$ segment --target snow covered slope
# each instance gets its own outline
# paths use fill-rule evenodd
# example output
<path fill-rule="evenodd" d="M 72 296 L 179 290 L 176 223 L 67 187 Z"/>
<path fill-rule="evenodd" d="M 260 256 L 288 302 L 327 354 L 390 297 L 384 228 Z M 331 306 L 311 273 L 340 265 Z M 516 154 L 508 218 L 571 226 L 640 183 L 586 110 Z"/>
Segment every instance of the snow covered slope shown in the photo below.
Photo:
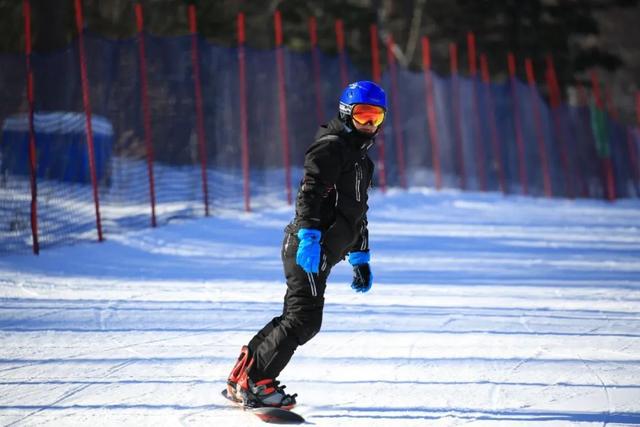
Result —
<path fill-rule="evenodd" d="M 640 201 L 616 202 L 546 200 L 497 195 L 415 190 L 371 197 L 370 225 L 374 286 L 370 294 L 356 294 L 349 288 L 350 270 L 344 263 L 335 268 L 327 290 L 323 332 L 299 350 L 280 378 L 291 392 L 299 393 L 299 412 L 316 426 L 614 426 L 640 424 Z M 293 211 L 288 207 L 250 214 L 215 212 L 215 216 L 107 238 L 105 242 L 50 249 L 37 256 L 0 257 L 0 425 L 170 425 L 241 426 L 261 424 L 259 420 L 228 406 L 219 393 L 239 350 L 264 323 L 279 313 L 284 289 L 279 254 L 282 232 Z"/>

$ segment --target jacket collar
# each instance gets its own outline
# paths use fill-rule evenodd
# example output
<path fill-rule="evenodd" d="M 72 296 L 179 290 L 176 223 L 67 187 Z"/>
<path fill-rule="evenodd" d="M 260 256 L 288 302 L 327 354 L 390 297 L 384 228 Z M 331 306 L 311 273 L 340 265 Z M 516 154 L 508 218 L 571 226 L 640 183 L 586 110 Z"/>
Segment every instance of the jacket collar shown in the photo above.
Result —
<path fill-rule="evenodd" d="M 373 145 L 375 137 L 378 132 L 372 135 L 362 134 L 352 127 L 348 125 L 338 118 L 337 119 L 341 128 L 340 135 L 352 146 L 356 148 L 361 151 L 366 151 Z"/>
<path fill-rule="evenodd" d="M 376 134 L 372 135 L 365 135 L 346 125 L 339 117 L 335 117 L 326 124 L 321 126 L 316 134 L 315 139 L 319 139 L 327 135 L 337 135 L 346 142 L 348 146 L 359 151 L 366 151 L 373 145 Z"/>

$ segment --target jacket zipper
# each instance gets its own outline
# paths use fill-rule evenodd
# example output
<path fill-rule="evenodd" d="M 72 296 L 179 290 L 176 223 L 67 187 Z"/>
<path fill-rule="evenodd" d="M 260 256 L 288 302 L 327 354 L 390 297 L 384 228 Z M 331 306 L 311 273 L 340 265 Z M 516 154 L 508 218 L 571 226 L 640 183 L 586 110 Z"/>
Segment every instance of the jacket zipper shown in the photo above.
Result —
<path fill-rule="evenodd" d="M 356 179 L 355 187 L 356 193 L 356 199 L 359 203 L 361 200 L 360 183 L 362 179 L 362 171 L 360 166 L 358 162 L 355 163 Z"/>

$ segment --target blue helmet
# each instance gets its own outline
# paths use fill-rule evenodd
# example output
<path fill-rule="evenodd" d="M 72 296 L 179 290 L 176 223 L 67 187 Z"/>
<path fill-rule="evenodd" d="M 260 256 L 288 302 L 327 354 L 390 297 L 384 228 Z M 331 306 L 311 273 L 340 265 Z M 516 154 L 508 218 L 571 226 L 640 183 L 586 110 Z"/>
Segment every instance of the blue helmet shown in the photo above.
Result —
<path fill-rule="evenodd" d="M 375 105 L 381 107 L 386 111 L 387 108 L 386 95 L 383 89 L 375 83 L 370 81 L 358 81 L 348 85 L 344 90 L 340 98 L 339 105 L 340 118 L 344 120 L 350 117 L 354 105 L 359 104 L 364 104 Z"/>

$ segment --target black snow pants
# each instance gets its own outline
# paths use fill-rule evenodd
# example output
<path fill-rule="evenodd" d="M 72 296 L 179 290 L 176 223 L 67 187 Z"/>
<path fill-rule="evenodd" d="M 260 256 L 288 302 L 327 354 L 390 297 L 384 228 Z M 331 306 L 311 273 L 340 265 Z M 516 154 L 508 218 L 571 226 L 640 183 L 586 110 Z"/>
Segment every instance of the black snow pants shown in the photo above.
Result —
<path fill-rule="evenodd" d="M 250 378 L 255 381 L 268 378 L 275 379 L 289 362 L 298 346 L 303 345 L 315 336 L 320 330 L 322 321 L 326 283 L 331 267 L 328 263 L 325 256 L 322 252 L 319 273 L 306 273 L 296 262 L 296 254 L 299 242 L 298 237 L 293 234 L 285 233 L 281 254 L 287 285 L 282 315 L 274 318 L 261 329 L 248 344 L 251 354 L 254 358 L 254 364 L 249 374 Z"/>

